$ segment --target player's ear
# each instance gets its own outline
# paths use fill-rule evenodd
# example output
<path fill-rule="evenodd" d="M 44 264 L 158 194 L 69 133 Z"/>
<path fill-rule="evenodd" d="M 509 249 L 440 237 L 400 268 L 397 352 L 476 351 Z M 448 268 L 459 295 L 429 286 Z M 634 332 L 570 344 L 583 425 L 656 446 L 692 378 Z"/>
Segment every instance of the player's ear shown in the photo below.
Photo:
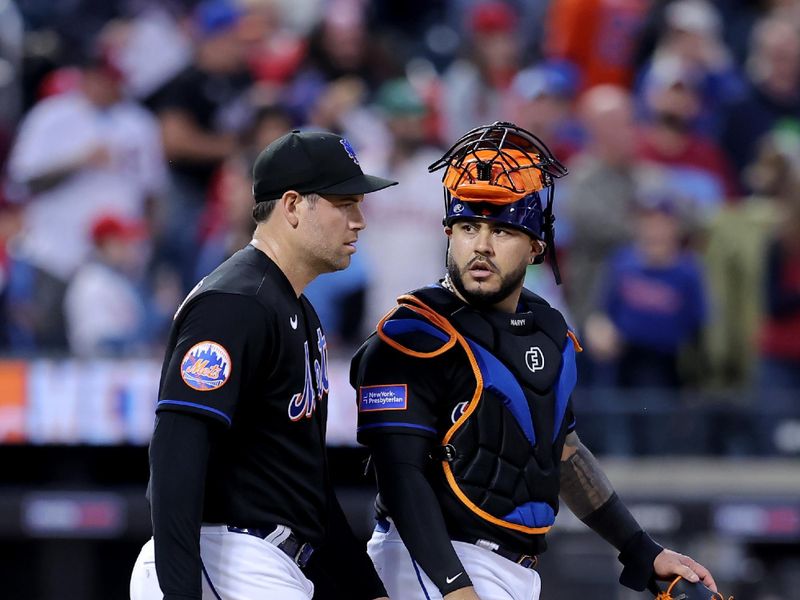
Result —
<path fill-rule="evenodd" d="M 298 205 L 302 198 L 300 194 L 292 190 L 291 190 L 284 193 L 278 202 L 277 208 L 292 228 L 296 228 L 299 222 L 298 209 Z"/>
<path fill-rule="evenodd" d="M 538 240 L 531 238 L 531 256 L 529 261 L 532 265 L 535 258 L 545 252 L 547 246 L 544 241 Z"/>

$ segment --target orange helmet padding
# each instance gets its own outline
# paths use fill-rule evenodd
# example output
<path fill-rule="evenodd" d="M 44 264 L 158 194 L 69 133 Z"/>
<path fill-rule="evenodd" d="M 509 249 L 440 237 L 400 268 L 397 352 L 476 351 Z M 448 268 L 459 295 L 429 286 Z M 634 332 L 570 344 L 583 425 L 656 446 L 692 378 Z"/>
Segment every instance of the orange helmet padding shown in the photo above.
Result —
<path fill-rule="evenodd" d="M 538 156 L 512 149 L 495 150 L 485 149 L 471 152 L 461 162 L 449 164 L 443 178 L 443 184 L 452 195 L 467 201 L 480 201 L 492 204 L 507 204 L 515 202 L 532 193 L 542 190 L 545 186 L 542 180 L 542 173 L 537 167 Z"/>

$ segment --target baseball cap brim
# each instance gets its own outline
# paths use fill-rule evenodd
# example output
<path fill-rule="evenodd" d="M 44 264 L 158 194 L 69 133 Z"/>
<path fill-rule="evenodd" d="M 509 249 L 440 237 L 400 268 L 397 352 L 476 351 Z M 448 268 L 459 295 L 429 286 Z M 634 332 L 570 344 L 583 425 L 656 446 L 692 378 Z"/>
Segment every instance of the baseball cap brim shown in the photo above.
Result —
<path fill-rule="evenodd" d="M 369 193 L 377 191 L 396 185 L 398 182 L 371 175 L 361 174 L 344 181 L 327 187 L 315 189 L 314 192 L 321 194 L 344 195 L 357 195 Z"/>

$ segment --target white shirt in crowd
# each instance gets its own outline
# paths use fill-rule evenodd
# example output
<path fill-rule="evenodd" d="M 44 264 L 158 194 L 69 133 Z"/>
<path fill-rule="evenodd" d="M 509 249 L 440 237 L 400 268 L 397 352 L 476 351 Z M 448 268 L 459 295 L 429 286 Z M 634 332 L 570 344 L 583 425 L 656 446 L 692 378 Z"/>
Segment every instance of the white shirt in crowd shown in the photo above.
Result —
<path fill-rule="evenodd" d="M 90 262 L 79 268 L 67 289 L 64 302 L 64 309 L 70 348 L 74 354 L 82 356 L 97 356 L 107 352 L 108 341 L 127 342 L 125 349 L 131 350 L 144 325 L 145 311 L 142 299 L 129 279 L 119 272 L 100 262 Z"/>
<path fill-rule="evenodd" d="M 441 181 L 442 172 L 428 173 L 427 167 L 441 156 L 439 149 L 427 148 L 419 151 L 410 159 L 385 175 L 402 183 L 401 185 L 390 187 L 370 195 L 369 201 L 363 204 L 368 227 L 358 236 L 365 249 L 365 257 L 369 263 L 369 283 L 365 319 L 365 326 L 374 328 L 378 321 L 395 303 L 400 294 L 435 282 L 444 276 L 446 240 L 442 224 L 444 213 L 443 189 Z"/>
<path fill-rule="evenodd" d="M 83 168 L 57 185 L 34 196 L 25 208 L 23 233 L 20 240 L 19 253 L 21 258 L 63 280 L 67 280 L 88 255 L 91 249 L 90 227 L 100 215 L 112 214 L 130 218 L 141 216 L 146 198 L 164 187 L 166 174 L 158 122 L 148 111 L 133 102 L 123 101 L 103 110 L 93 105 L 78 91 L 43 100 L 32 109 L 23 121 L 9 163 L 9 173 L 13 181 L 25 182 L 65 165 L 71 164 L 100 147 L 106 147 L 111 159 L 104 166 Z"/>

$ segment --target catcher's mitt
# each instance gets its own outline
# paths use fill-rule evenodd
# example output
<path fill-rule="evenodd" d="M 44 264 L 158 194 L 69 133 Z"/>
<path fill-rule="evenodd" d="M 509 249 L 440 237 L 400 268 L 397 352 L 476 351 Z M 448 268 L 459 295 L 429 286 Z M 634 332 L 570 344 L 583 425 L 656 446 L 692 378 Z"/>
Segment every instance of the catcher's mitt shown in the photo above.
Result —
<path fill-rule="evenodd" d="M 718 592 L 714 592 L 699 582 L 693 583 L 679 576 L 678 576 L 667 585 L 666 589 L 658 593 L 655 600 L 725 600 L 723 595 Z M 734 600 L 733 595 L 727 600 Z"/>

